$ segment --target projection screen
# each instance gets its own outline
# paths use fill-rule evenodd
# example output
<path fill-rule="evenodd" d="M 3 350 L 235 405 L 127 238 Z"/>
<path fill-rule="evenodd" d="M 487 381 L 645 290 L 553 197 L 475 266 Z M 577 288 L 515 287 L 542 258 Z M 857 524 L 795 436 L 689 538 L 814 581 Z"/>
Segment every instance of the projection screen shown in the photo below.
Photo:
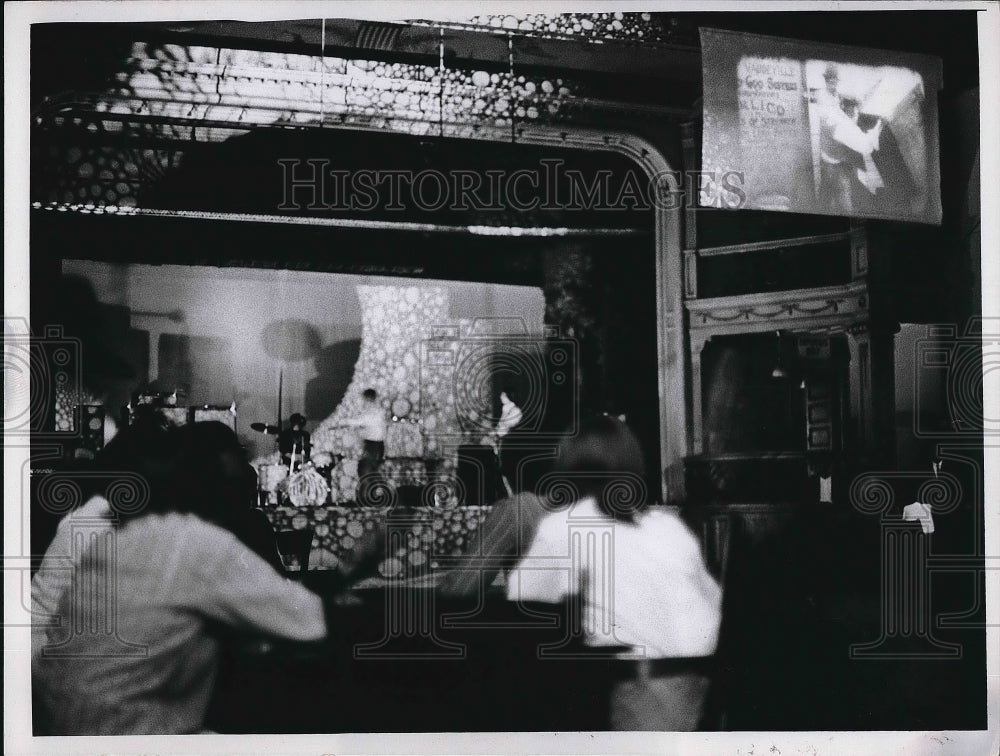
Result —
<path fill-rule="evenodd" d="M 701 29 L 703 64 L 703 109 L 702 170 L 724 185 L 743 185 L 738 208 L 886 219 L 941 224 L 937 96 L 941 83 L 941 61 L 937 58 L 886 51 L 814 43 L 710 29 Z M 736 206 L 731 202 L 721 205 L 718 194 L 702 192 L 700 205 Z"/>

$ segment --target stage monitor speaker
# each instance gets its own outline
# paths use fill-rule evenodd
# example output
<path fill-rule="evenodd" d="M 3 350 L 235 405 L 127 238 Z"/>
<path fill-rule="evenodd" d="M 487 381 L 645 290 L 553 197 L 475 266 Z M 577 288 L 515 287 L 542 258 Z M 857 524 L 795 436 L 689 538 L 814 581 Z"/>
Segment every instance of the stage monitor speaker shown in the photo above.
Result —
<path fill-rule="evenodd" d="M 236 428 L 236 414 L 235 405 L 229 406 L 216 406 L 205 405 L 192 407 L 192 416 L 193 422 L 221 422 L 235 432 Z"/>
<path fill-rule="evenodd" d="M 456 475 L 459 485 L 460 504 L 467 506 L 490 504 L 497 500 L 501 485 L 497 460 L 493 448 L 476 445 L 466 445 L 459 447 Z"/>
<path fill-rule="evenodd" d="M 137 415 L 143 412 L 142 405 L 152 405 L 149 411 L 160 422 L 173 427 L 177 427 L 185 425 L 190 421 L 191 412 L 189 407 L 185 406 L 158 406 L 148 402 L 136 404 L 133 408 L 126 407 L 126 414 L 130 426 L 134 423 Z"/>

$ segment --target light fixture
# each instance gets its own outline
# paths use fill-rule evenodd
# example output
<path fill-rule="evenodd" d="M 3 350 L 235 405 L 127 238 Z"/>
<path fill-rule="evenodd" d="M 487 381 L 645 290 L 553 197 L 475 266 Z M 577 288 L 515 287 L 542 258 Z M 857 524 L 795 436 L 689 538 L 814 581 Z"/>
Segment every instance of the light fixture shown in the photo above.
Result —
<path fill-rule="evenodd" d="M 783 366 L 782 361 L 781 338 L 780 331 L 776 331 L 777 340 L 777 362 L 770 376 L 774 379 L 782 379 L 787 377 L 787 374 Z"/>

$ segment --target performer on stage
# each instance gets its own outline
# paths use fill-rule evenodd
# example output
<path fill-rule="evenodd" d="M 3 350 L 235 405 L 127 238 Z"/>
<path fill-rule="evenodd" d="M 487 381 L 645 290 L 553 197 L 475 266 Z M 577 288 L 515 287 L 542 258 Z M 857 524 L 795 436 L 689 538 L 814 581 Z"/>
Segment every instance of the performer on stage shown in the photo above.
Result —
<path fill-rule="evenodd" d="M 513 391 L 509 388 L 500 392 L 501 416 L 496 427 L 496 434 L 500 440 L 505 436 L 521 422 L 523 416 L 520 408 L 512 396 Z"/>
<path fill-rule="evenodd" d="M 370 388 L 363 391 L 363 409 L 361 415 L 338 423 L 338 427 L 350 427 L 357 428 L 363 442 L 363 451 L 362 460 L 369 469 L 377 469 L 385 458 L 385 440 L 387 427 L 386 412 L 379 404 L 377 391 Z"/>
<path fill-rule="evenodd" d="M 343 421 L 336 427 L 350 427 L 357 428 L 363 442 L 363 454 L 358 463 L 359 484 L 357 494 L 357 503 L 363 506 L 376 503 L 377 495 L 373 492 L 377 486 L 383 482 L 380 473 L 380 469 L 385 456 L 385 441 L 387 426 L 386 412 L 379 403 L 377 391 L 370 388 L 363 391 L 363 412 L 357 417 Z"/>
<path fill-rule="evenodd" d="M 511 479 L 505 474 L 509 471 L 504 464 L 504 439 L 522 422 L 523 414 L 517 403 L 515 390 L 505 385 L 499 396 L 501 411 L 500 416 L 495 426 L 480 439 L 480 445 L 492 448 L 496 465 L 498 485 L 496 492 L 485 492 L 490 502 L 502 497 L 512 495 L 513 491 Z"/>
<path fill-rule="evenodd" d="M 506 387 L 501 392 L 499 396 L 501 411 L 500 417 L 493 429 L 483 436 L 480 442 L 482 445 L 491 446 L 499 453 L 499 447 L 503 438 L 523 420 L 523 413 L 516 401 L 516 395 L 513 389 Z"/>
<path fill-rule="evenodd" d="M 303 462 L 309 458 L 311 446 L 311 436 L 305 429 L 306 417 L 299 413 L 294 413 L 289 420 L 289 427 L 280 433 L 278 438 L 279 450 L 282 456 L 282 460 L 286 464 L 290 463 L 293 450 L 295 451 L 296 459 Z"/>

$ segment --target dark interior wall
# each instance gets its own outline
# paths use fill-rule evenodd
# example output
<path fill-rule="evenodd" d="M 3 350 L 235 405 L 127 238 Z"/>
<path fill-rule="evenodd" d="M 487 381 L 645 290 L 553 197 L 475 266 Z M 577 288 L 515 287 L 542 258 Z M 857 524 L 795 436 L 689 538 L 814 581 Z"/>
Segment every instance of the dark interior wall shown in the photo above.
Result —
<path fill-rule="evenodd" d="M 546 323 L 557 328 L 562 339 L 568 337 L 575 342 L 579 363 L 579 395 L 574 407 L 567 406 L 560 411 L 579 417 L 595 413 L 623 414 L 638 436 L 646 456 L 650 491 L 659 491 L 659 411 L 655 268 L 655 252 L 647 239 L 625 241 L 613 239 L 585 242 L 564 242 L 553 246 L 544 254 Z M 565 417 L 557 421 L 567 426 L 573 417 Z"/>
<path fill-rule="evenodd" d="M 703 435 L 706 453 L 710 455 L 779 452 L 805 452 L 804 392 L 800 387 L 802 372 L 795 357 L 794 339 L 780 339 L 772 333 L 734 337 L 721 337 L 710 340 L 702 352 L 703 401 Z M 779 364 L 785 374 L 779 378 L 772 375 Z"/>

